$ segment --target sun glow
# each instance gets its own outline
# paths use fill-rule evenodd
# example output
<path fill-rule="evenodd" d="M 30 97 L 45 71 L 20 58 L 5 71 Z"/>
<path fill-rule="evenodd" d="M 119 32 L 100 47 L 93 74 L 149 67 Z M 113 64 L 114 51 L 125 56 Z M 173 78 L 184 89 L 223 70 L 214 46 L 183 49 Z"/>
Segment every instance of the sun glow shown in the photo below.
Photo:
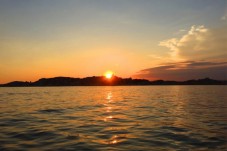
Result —
<path fill-rule="evenodd" d="M 112 71 L 108 71 L 105 73 L 105 77 L 108 79 L 111 79 L 113 75 L 113 72 Z"/>

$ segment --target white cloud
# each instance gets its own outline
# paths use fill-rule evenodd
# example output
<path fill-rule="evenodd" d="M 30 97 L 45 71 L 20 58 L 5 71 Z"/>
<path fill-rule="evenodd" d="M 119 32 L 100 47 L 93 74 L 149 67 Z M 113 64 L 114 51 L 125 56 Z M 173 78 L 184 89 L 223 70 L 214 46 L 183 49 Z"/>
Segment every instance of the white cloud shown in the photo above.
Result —
<path fill-rule="evenodd" d="M 227 19 L 227 13 L 225 13 L 221 18 L 222 21 L 226 21 Z"/>
<path fill-rule="evenodd" d="M 226 20 L 227 18 L 226 16 L 223 16 L 222 15 L 221 20 Z"/>
<path fill-rule="evenodd" d="M 227 26 L 217 29 L 209 29 L 202 25 L 200 26 L 195 26 L 194 24 L 186 34 L 179 38 L 173 38 L 166 40 L 160 42 L 159 45 L 162 46 L 169 48 L 171 57 L 176 61 L 191 60 L 198 60 L 213 59 L 215 60 L 222 59 L 226 58 L 227 44 L 226 45 L 227 37 Z"/>

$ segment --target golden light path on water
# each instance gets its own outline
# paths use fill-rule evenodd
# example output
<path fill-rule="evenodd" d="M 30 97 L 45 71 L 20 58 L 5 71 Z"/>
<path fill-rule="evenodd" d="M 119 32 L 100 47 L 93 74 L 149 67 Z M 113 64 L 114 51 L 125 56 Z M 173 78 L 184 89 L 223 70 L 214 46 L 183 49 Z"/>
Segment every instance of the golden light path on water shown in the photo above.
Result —
<path fill-rule="evenodd" d="M 22 88 L 1 88 L 0 95 L 0 150 L 83 150 L 93 150 L 134 151 L 143 150 L 147 151 L 154 150 L 226 150 L 227 146 L 227 128 L 226 119 L 227 113 L 226 90 L 226 86 L 122 86 L 116 87 L 108 86 L 106 87 L 44 87 Z"/>
<path fill-rule="evenodd" d="M 113 130 L 117 132 L 118 131 L 124 131 L 125 128 L 123 127 L 119 127 L 117 128 L 110 125 L 109 127 L 108 125 L 109 122 L 114 122 L 114 120 L 118 120 L 123 116 L 121 115 L 114 115 L 114 111 L 117 107 L 120 112 L 123 112 L 124 108 L 118 106 L 115 104 L 120 103 L 115 100 L 114 101 L 113 95 L 111 91 L 108 91 L 106 97 L 103 103 L 104 107 L 105 106 L 103 111 L 105 116 L 103 119 L 104 122 L 107 123 L 106 128 L 108 130 Z M 122 134 L 118 133 L 120 134 L 113 134 L 109 139 L 103 140 L 99 140 L 98 142 L 102 144 L 117 144 L 124 141 L 124 139 L 127 139 L 127 134 Z M 108 132 L 107 135 L 109 135 Z"/>

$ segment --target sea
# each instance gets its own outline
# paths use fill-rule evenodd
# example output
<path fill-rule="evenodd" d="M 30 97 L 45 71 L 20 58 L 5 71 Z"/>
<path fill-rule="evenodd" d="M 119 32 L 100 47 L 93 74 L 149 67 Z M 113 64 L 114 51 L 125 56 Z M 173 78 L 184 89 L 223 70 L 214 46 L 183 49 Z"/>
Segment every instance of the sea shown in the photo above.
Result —
<path fill-rule="evenodd" d="M 194 150 L 210 151 L 219 150 L 227 150 L 227 86 L 77 86 L 75 87 L 4 87 L 0 88 L 0 151 L 7 151 L 39 150 L 58 151 L 71 150 L 80 151 L 142 151 L 177 150 L 181 151 Z"/>

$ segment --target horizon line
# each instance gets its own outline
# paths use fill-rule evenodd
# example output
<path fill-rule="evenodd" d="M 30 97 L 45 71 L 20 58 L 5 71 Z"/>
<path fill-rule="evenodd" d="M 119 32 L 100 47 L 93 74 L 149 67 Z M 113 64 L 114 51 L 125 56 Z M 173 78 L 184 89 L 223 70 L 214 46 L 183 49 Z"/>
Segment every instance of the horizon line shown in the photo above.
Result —
<path fill-rule="evenodd" d="M 63 78 L 79 79 L 83 80 L 81 79 L 92 78 L 104 78 L 107 80 L 110 80 L 110 82 L 112 78 L 113 79 L 115 76 L 115 78 L 124 79 L 139 80 L 145 80 L 151 82 L 159 81 L 170 82 L 184 82 L 194 80 L 201 80 L 208 79 L 218 81 L 223 81 L 223 82 L 227 81 L 227 79 L 217 80 L 218 79 L 213 79 L 209 77 L 199 78 L 194 79 L 182 80 L 162 80 L 164 79 L 151 80 L 143 78 L 134 78 L 130 77 L 124 78 L 114 75 L 113 76 L 113 77 L 110 79 L 106 79 L 107 78 L 103 75 L 99 76 L 95 76 L 81 77 L 83 78 L 79 77 L 74 77 L 62 76 L 46 77 L 40 78 L 37 80 L 33 81 L 29 81 L 25 80 L 25 81 L 16 80 L 5 83 L 0 83 L 0 85 L 4 85 L 14 82 L 23 82 L 34 83 L 40 80 L 45 79 Z"/>

